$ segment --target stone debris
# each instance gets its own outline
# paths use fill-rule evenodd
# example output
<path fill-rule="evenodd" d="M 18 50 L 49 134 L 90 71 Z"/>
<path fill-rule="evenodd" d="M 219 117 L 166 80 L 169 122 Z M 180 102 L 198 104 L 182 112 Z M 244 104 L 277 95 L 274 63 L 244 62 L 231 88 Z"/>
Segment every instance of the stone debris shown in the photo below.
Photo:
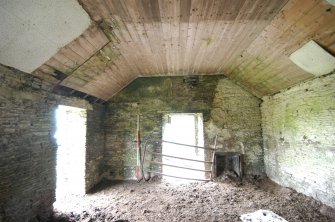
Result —
<path fill-rule="evenodd" d="M 244 214 L 240 217 L 243 222 L 289 222 L 271 211 L 267 210 L 262 210 L 262 209 L 252 213 Z"/>

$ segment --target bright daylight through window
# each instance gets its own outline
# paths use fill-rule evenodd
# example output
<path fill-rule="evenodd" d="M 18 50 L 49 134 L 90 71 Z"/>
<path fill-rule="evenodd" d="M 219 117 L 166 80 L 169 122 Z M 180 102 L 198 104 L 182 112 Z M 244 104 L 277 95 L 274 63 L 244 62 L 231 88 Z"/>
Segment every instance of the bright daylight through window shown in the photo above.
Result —
<path fill-rule="evenodd" d="M 57 129 L 55 135 L 57 142 L 57 164 L 56 169 L 57 173 L 56 192 L 56 201 L 54 205 L 57 209 L 64 207 L 67 199 L 74 195 L 83 195 L 85 192 L 85 155 L 86 133 L 86 110 L 78 108 L 60 105 L 59 105 L 56 111 L 56 121 Z"/>

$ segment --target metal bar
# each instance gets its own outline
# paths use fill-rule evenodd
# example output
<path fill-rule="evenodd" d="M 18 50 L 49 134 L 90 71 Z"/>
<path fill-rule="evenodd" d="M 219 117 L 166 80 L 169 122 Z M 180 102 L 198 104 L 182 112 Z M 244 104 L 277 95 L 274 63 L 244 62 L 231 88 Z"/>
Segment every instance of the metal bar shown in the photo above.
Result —
<path fill-rule="evenodd" d="M 207 172 L 212 172 L 209 170 L 204 170 L 191 168 L 187 167 L 179 166 L 168 164 L 163 163 L 154 161 L 148 161 L 151 163 L 161 165 L 173 167 L 178 168 L 190 170 L 196 171 Z"/>
<path fill-rule="evenodd" d="M 213 179 L 214 175 L 214 166 L 215 152 L 217 144 L 217 136 L 216 134 L 214 145 L 214 150 L 212 154 L 212 159 L 211 174 L 211 179 Z"/>
<path fill-rule="evenodd" d="M 136 171 L 136 177 L 138 182 L 142 180 L 142 176 L 141 174 L 142 172 L 140 168 L 141 166 L 141 147 L 140 130 L 140 117 L 141 116 L 137 115 L 137 144 L 136 148 L 137 154 Z"/>
<path fill-rule="evenodd" d="M 187 144 L 185 144 L 174 142 L 162 140 L 162 142 L 168 143 L 172 144 L 185 146 L 197 148 L 202 149 L 209 150 L 213 150 L 215 149 L 211 148 L 196 146 Z"/>
<path fill-rule="evenodd" d="M 212 163 L 212 161 L 207 161 L 197 160 L 185 158 L 179 157 L 168 155 L 158 153 L 154 152 L 147 151 L 147 152 L 152 154 L 154 155 L 158 155 L 160 156 L 173 158 L 185 160 L 199 162 L 208 163 Z"/>
<path fill-rule="evenodd" d="M 240 178 L 242 178 L 243 174 L 242 164 L 243 162 L 244 154 L 240 154 L 240 159 L 239 157 L 240 161 Z"/>
<path fill-rule="evenodd" d="M 204 181 L 212 181 L 208 179 L 203 179 L 189 178 L 176 176 L 164 174 L 159 172 L 153 171 L 149 171 L 147 172 L 158 174 L 164 176 L 176 178 L 189 180 Z"/>

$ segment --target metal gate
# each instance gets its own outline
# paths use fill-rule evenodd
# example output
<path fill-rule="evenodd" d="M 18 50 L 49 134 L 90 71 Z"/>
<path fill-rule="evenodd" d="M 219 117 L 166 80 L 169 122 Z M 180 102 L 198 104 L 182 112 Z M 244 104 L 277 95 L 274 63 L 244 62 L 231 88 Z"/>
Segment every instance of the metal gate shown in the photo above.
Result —
<path fill-rule="evenodd" d="M 151 169 L 146 171 L 147 173 L 175 178 L 182 179 L 200 181 L 209 181 L 213 179 L 214 175 L 214 161 L 217 139 L 217 137 L 215 137 L 214 148 L 197 146 L 186 144 L 178 143 L 170 141 L 160 140 L 148 140 L 142 144 L 144 144 L 144 151 L 142 157 L 142 167 L 143 175 L 145 175 L 144 171 L 143 166 L 146 162 L 150 164 L 151 165 L 156 165 L 165 166 L 182 169 L 192 171 L 198 171 L 211 174 L 210 175 L 210 179 L 195 178 L 183 177 L 174 175 L 166 174 Z M 147 151 L 147 145 L 153 142 L 164 143 L 168 143 L 182 146 L 187 147 L 192 147 L 196 149 L 200 149 L 207 150 L 211 152 L 211 159 L 210 161 L 200 160 L 188 158 L 180 157 L 172 155 L 168 155 L 156 152 L 151 151 Z M 205 164 L 205 169 L 198 169 L 189 167 L 170 164 L 163 163 L 163 160 L 162 162 L 150 160 L 146 160 L 146 154 L 148 153 L 154 156 L 159 156 L 162 158 L 166 157 L 169 158 L 188 161 L 201 162 Z M 206 165 L 208 165 L 208 168 L 211 170 L 206 170 Z"/>

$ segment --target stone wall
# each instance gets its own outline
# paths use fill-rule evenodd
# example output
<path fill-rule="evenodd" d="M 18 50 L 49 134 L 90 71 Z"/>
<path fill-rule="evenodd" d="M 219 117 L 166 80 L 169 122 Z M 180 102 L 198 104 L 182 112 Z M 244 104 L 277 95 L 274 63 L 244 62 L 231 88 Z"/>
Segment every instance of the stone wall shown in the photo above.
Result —
<path fill-rule="evenodd" d="M 244 153 L 243 158 L 243 173 L 251 175 L 264 175 L 263 147 L 262 140 L 261 117 L 261 113 L 260 108 L 261 100 L 244 90 L 227 79 L 221 79 L 218 83 L 216 90 L 209 121 L 205 124 L 205 133 L 211 142 L 216 135 L 218 135 L 218 151 L 233 152 L 237 152 Z"/>
<path fill-rule="evenodd" d="M 101 105 L 96 104 L 92 105 L 92 109 L 87 110 L 87 122 L 86 145 L 86 161 L 85 184 L 85 188 L 86 192 L 92 188 L 101 180 L 103 172 L 103 160 L 105 144 L 104 119 L 105 107 Z"/>
<path fill-rule="evenodd" d="M 134 179 L 135 175 L 136 153 L 135 145 L 136 125 L 136 114 L 141 115 L 141 128 L 142 140 L 146 142 L 149 137 L 156 139 L 162 139 L 162 116 L 166 113 L 203 113 L 205 146 L 213 146 L 215 135 L 219 136 L 219 149 L 225 151 L 240 151 L 244 149 L 246 154 L 245 161 L 245 172 L 249 174 L 263 174 L 263 167 L 260 104 L 261 100 L 253 96 L 221 75 L 219 76 L 200 76 L 196 78 L 185 79 L 184 77 L 167 77 L 139 78 L 112 98 L 108 104 L 105 127 L 106 131 L 105 170 L 107 178 L 114 179 Z M 161 153 L 160 144 L 152 144 L 148 148 Z M 206 159 L 212 156 L 207 154 Z M 158 166 L 154 169 L 161 170 Z"/>
<path fill-rule="evenodd" d="M 103 116 L 104 110 L 103 106 L 97 105 L 91 105 L 87 102 L 79 99 L 60 96 L 51 93 L 52 86 L 31 75 L 9 68 L 0 65 L 0 221 L 23 221 L 35 218 L 44 221 L 47 216 L 52 212 L 52 205 L 55 200 L 56 172 L 56 159 L 57 145 L 54 139 L 55 123 L 55 108 L 59 104 L 88 109 L 87 114 L 86 175 L 86 188 L 88 189 L 92 186 L 97 183 L 102 172 L 102 160 L 104 145 L 104 141 Z"/>
<path fill-rule="evenodd" d="M 50 86 L 38 79 L 0 66 L 0 221 L 24 221 L 36 217 L 42 220 L 50 214 L 54 200 L 55 178 L 55 162 L 56 146 L 53 140 L 54 110 L 54 103 L 50 102 L 49 94 Z"/>
<path fill-rule="evenodd" d="M 335 74 L 315 79 L 299 85 L 271 97 L 265 97 L 262 107 L 264 144 L 266 173 L 274 181 L 284 186 L 290 187 L 300 192 L 313 197 L 330 206 L 335 207 L 335 121 Z"/>

